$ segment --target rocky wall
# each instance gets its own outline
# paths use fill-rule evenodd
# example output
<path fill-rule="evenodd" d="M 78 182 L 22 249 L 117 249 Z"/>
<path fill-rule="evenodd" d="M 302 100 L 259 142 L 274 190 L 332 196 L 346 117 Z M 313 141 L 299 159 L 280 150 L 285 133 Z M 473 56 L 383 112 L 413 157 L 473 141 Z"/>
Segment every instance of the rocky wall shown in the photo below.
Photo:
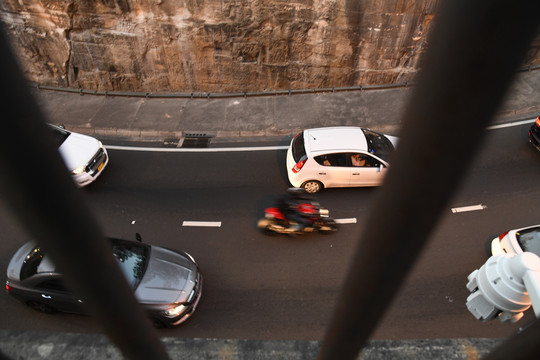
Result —
<path fill-rule="evenodd" d="M 232 92 L 352 86 L 412 81 L 418 69 L 419 57 L 426 48 L 427 36 L 433 20 L 438 0 L 1 0 L 0 17 L 6 28 L 29 80 L 42 84 L 105 91 L 186 92 Z"/>

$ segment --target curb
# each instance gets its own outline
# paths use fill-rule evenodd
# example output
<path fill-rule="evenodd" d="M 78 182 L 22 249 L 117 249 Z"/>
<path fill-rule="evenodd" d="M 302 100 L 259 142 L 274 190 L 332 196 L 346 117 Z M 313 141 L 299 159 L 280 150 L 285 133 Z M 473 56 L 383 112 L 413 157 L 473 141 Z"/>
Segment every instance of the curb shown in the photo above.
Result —
<path fill-rule="evenodd" d="M 291 360 L 316 359 L 320 346 L 320 341 L 296 340 L 297 341 L 222 339 L 191 339 L 164 337 L 162 341 L 171 359 L 179 359 L 188 358 L 193 360 L 214 359 L 241 360 L 239 359 L 262 360 L 284 359 Z M 47 333 L 31 331 L 18 331 L 0 330 L 0 340 L 1 354 L 9 358 L 18 359 L 22 358 L 28 360 L 50 358 L 59 360 L 76 359 L 84 360 L 99 359 L 121 360 L 123 356 L 116 347 L 111 344 L 106 336 L 98 334 Z M 359 356 L 358 360 L 385 360 L 389 359 L 400 360 L 463 359 L 476 359 L 486 355 L 496 347 L 504 339 L 422 339 L 397 341 L 389 340 L 374 340 L 368 342 Z"/>
<path fill-rule="evenodd" d="M 95 137 L 99 139 L 132 141 L 139 142 L 164 142 L 168 139 L 174 139 L 179 140 L 184 137 L 183 131 L 169 131 L 149 130 L 127 129 L 105 128 L 95 128 L 83 126 L 71 126 L 67 125 L 66 128 L 71 131 Z M 250 141 L 263 141 L 270 138 L 291 137 L 304 130 L 300 128 L 278 130 L 274 129 L 258 130 L 248 131 L 244 130 L 234 131 L 217 131 L 215 136 L 212 141 L 214 143 Z M 529 119 L 533 119 L 540 114 L 540 106 L 519 110 L 515 110 L 498 113 L 492 124 L 499 124 Z M 369 126 L 372 130 L 393 135 L 399 132 L 400 124 L 393 125 Z"/>

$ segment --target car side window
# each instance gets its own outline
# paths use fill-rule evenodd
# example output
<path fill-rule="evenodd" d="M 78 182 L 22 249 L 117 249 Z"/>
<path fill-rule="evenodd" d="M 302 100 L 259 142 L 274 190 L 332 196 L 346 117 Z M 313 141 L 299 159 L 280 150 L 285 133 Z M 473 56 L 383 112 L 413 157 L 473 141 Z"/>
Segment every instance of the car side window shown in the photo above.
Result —
<path fill-rule="evenodd" d="M 318 164 L 325 166 L 344 167 L 348 166 L 347 165 L 347 154 L 343 153 L 334 153 L 330 154 L 327 154 L 318 156 L 314 158 Z"/>
<path fill-rule="evenodd" d="M 50 279 L 52 280 L 47 280 L 37 284 L 36 287 L 37 289 L 44 290 L 58 291 L 65 292 L 69 292 L 67 288 L 65 287 L 64 282 L 58 279 Z"/>
<path fill-rule="evenodd" d="M 379 161 L 373 157 L 367 154 L 359 153 L 350 153 L 348 157 L 349 157 L 349 166 L 356 167 L 377 167 L 381 166 L 381 162 Z"/>

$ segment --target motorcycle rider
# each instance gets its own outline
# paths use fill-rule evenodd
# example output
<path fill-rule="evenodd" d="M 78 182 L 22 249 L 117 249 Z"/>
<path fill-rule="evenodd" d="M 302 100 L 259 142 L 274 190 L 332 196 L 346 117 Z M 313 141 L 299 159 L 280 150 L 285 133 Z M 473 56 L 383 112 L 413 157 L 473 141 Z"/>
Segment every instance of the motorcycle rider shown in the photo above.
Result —
<path fill-rule="evenodd" d="M 292 223 L 291 228 L 297 232 L 301 232 L 306 226 L 310 225 L 310 218 L 316 215 L 316 211 L 318 206 L 310 210 L 308 205 L 308 211 L 300 211 L 299 207 L 303 204 L 309 204 L 313 206 L 317 202 L 302 188 L 289 188 L 285 196 L 281 197 L 278 202 L 278 207 L 284 217 Z"/>

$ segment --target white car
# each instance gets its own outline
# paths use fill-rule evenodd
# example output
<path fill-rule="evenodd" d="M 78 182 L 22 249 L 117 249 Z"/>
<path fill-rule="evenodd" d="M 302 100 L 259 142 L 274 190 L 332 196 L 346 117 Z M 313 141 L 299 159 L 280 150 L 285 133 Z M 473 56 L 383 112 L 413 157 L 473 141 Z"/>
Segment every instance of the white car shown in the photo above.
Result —
<path fill-rule="evenodd" d="M 540 225 L 535 225 L 533 226 L 507 231 L 492 240 L 491 241 L 491 255 L 495 256 L 507 254 L 517 254 L 525 252 L 531 252 L 540 257 Z"/>
<path fill-rule="evenodd" d="M 380 134 L 368 129 L 348 126 L 307 129 L 295 136 L 292 140 L 287 153 L 286 165 L 289 182 L 295 187 L 302 187 L 309 193 L 316 193 L 324 188 L 337 187 L 347 187 L 376 186 L 381 184 L 389 166 L 389 160 L 398 142 L 398 138 L 393 136 Z"/>
<path fill-rule="evenodd" d="M 94 181 L 102 172 L 109 160 L 107 152 L 100 141 L 90 136 L 72 132 L 56 125 L 48 124 L 49 128 L 54 136 L 58 145 L 59 152 L 66 166 L 71 173 L 75 182 L 79 187 L 83 187 Z"/>

